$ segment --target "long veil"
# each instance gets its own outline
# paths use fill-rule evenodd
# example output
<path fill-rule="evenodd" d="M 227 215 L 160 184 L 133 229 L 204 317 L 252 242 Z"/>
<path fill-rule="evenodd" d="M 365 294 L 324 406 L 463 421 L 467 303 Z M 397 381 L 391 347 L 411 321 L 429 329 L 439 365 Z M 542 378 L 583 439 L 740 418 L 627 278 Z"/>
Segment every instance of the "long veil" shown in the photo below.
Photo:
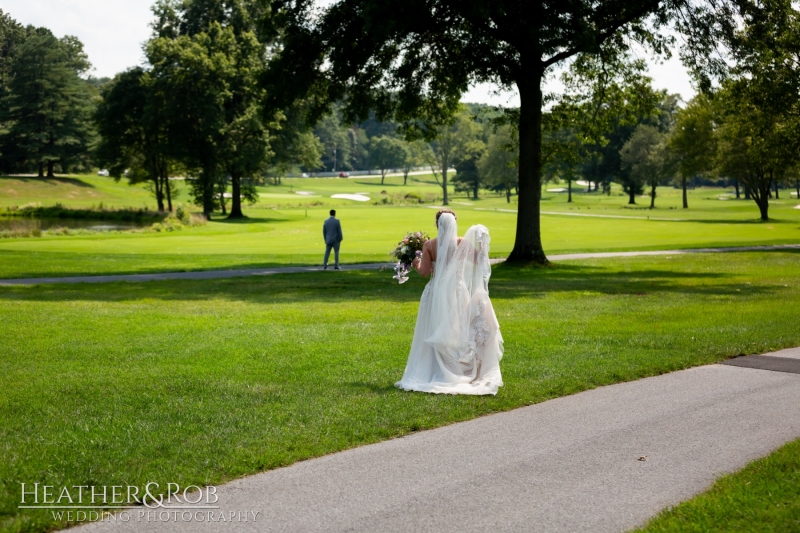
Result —
<path fill-rule="evenodd" d="M 446 370 L 463 383 L 468 382 L 474 386 L 482 384 L 496 392 L 498 386 L 502 385 L 498 363 L 503 354 L 503 342 L 498 323 L 488 293 L 488 283 L 492 272 L 488 256 L 490 240 L 488 229 L 482 225 L 472 226 L 466 233 L 461 242 L 457 242 L 457 224 L 453 215 L 446 213 L 440 216 L 438 227 L 436 272 L 434 280 L 432 310 L 432 334 L 424 341 L 432 346 Z"/>

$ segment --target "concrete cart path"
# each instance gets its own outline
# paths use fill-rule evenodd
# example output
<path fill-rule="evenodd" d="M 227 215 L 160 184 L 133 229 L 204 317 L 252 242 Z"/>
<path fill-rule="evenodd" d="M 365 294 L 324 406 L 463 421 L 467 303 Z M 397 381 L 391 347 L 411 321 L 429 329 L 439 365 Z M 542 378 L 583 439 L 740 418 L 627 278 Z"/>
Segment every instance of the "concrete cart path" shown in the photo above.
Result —
<path fill-rule="evenodd" d="M 203 531 L 367 532 L 454 531 L 621 532 L 640 525 L 660 511 L 707 489 L 720 475 L 737 470 L 800 435 L 800 374 L 721 365 L 700 367 L 606 387 L 318 458 L 245 478 L 218 487 L 218 509 L 186 512 L 127 510 L 127 523 L 98 522 L 84 526 L 86 532 L 127 531 Z M 800 364 L 800 348 L 771 354 Z M 216 522 L 221 511 L 232 524 Z"/>
<path fill-rule="evenodd" d="M 324 271 L 322 266 L 292 266 L 290 267 L 258 268 L 250 269 L 197 271 L 191 272 L 171 272 L 147 274 L 109 275 L 6 279 L 0 279 L 0 285 L 27 285 L 61 283 L 100 283 L 124 281 L 129 282 L 140 282 L 178 279 L 183 280 L 202 280 L 277 274 Z M 674 255 L 682 254 L 782 250 L 800 250 L 800 244 L 785 245 L 709 248 L 677 250 L 641 251 L 563 254 L 548 256 L 551 261 L 601 258 L 645 256 Z M 362 264 L 342 265 L 341 270 L 377 270 L 382 268 L 393 269 L 394 263 Z M 502 259 L 495 259 L 491 262 L 495 264 L 505 261 Z M 334 272 L 333 267 L 329 266 L 328 271 Z"/>

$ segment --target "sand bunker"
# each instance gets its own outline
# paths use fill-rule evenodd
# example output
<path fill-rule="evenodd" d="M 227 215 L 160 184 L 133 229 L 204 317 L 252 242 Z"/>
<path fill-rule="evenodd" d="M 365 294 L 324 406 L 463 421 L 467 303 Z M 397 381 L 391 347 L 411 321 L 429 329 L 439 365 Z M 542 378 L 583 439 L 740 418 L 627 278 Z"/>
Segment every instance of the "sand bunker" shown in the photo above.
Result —
<path fill-rule="evenodd" d="M 299 195 L 310 196 L 314 195 L 314 193 L 313 192 L 305 191 L 295 191 L 295 193 Z"/>
<path fill-rule="evenodd" d="M 370 201 L 370 197 L 360 194 L 335 194 L 330 197 L 336 199 L 344 199 L 362 202 Z"/>

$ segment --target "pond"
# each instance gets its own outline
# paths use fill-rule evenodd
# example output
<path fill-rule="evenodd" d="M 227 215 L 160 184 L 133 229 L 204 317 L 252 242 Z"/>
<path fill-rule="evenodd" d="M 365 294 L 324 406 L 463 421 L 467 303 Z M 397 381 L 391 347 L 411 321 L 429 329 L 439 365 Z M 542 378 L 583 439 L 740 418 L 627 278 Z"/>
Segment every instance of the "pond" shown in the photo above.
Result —
<path fill-rule="evenodd" d="M 79 219 L 57 218 L 50 219 L 46 218 L 0 217 L 0 231 L 22 231 L 47 230 L 55 228 L 82 229 L 97 231 L 126 230 L 151 226 L 153 221 L 139 222 L 117 221 L 116 220 L 104 221 Z"/>

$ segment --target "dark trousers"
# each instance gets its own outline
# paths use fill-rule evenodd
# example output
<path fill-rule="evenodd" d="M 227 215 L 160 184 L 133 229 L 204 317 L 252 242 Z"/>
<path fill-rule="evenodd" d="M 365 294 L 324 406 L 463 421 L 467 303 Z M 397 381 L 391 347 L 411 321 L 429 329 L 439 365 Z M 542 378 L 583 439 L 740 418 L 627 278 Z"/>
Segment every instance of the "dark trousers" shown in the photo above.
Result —
<path fill-rule="evenodd" d="M 335 266 L 339 266 L 339 256 L 340 242 L 333 243 L 326 243 L 326 250 L 324 256 L 324 260 L 323 265 L 327 266 L 331 250 L 332 249 L 334 250 Z"/>

